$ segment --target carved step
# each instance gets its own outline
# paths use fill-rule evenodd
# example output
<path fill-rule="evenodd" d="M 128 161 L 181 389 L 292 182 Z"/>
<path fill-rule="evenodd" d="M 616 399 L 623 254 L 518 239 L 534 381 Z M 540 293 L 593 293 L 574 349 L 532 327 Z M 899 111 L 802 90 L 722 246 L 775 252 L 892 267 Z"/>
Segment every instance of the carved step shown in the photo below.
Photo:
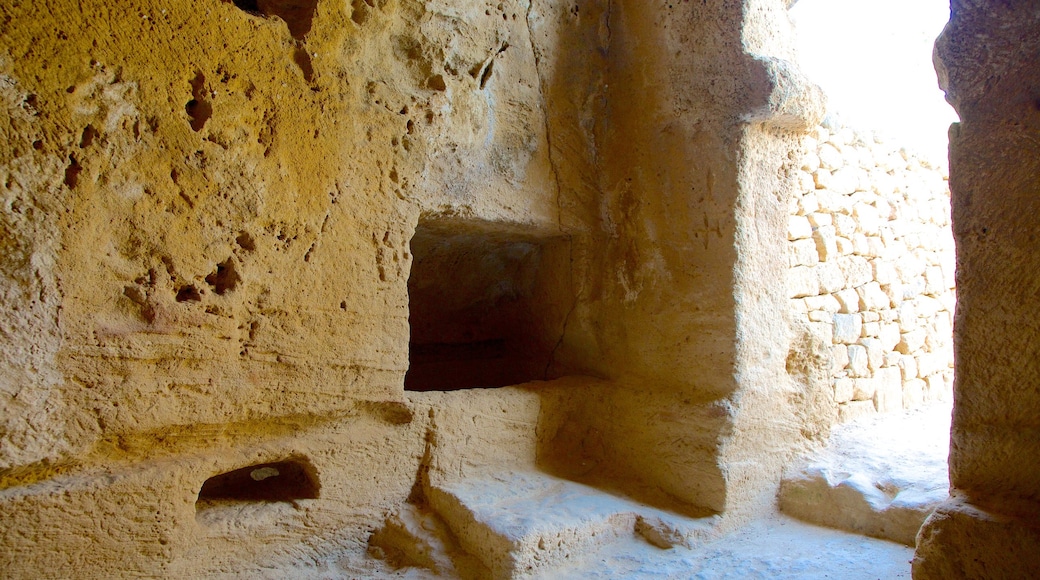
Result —
<path fill-rule="evenodd" d="M 637 534 L 659 548 L 690 544 L 694 540 L 707 536 L 711 528 L 708 522 L 674 517 L 668 514 L 584 485 L 533 472 L 509 472 L 433 485 L 427 490 L 427 501 L 448 525 L 462 548 L 480 559 L 495 579 L 520 578 L 544 575 L 555 568 L 572 563 L 610 544 Z"/>

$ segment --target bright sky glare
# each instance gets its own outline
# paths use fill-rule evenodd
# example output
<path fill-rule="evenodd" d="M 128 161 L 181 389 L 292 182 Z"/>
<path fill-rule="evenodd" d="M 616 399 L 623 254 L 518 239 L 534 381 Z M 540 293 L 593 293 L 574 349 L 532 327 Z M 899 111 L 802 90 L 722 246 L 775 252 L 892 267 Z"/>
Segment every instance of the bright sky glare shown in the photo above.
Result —
<path fill-rule="evenodd" d="M 932 46 L 949 18 L 949 0 L 800 0 L 789 12 L 795 24 L 801 68 L 828 94 L 828 110 L 850 126 L 875 130 L 892 141 L 936 159 L 946 159 L 947 129 L 957 118 L 938 86 L 932 62 Z"/>

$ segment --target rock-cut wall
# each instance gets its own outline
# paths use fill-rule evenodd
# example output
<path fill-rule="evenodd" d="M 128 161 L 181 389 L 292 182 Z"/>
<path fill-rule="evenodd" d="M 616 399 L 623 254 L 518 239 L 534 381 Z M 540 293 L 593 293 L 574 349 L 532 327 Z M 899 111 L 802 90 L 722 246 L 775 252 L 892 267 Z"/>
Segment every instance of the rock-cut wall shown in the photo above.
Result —
<path fill-rule="evenodd" d="M 845 421 L 865 414 L 915 408 L 932 401 L 950 399 L 952 392 L 952 320 L 955 303 L 955 258 L 950 216 L 948 177 L 943 165 L 829 120 L 804 141 L 804 155 L 799 173 L 800 193 L 790 200 L 788 285 L 792 318 L 809 326 L 829 347 L 830 376 L 839 420 Z"/>
<path fill-rule="evenodd" d="M 792 346 L 784 305 L 786 203 L 797 171 L 789 152 L 822 115 L 822 96 L 794 67 L 786 1 L 554 0 L 84 0 L 0 1 L 0 306 L 0 568 L 11 577 L 221 576 L 358 552 L 389 512 L 416 497 L 420 481 L 463 476 L 491 456 L 512 457 L 499 433 L 507 425 L 526 441 L 539 440 L 539 466 L 564 476 L 621 489 L 645 501 L 735 524 L 772 506 L 784 462 L 830 426 L 821 415 L 826 390 L 785 366 Z M 532 382 L 540 404 L 517 410 L 502 387 Z"/>

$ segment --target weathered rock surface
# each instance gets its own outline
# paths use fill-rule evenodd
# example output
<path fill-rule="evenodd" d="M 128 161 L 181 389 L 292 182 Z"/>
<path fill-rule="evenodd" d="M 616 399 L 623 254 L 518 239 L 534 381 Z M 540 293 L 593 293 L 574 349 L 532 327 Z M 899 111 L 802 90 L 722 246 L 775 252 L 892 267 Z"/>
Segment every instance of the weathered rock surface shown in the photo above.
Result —
<path fill-rule="evenodd" d="M 1027 576 L 1040 568 L 1040 470 L 1035 468 L 1040 458 L 1040 368 L 1040 324 L 1034 314 L 1040 306 L 1040 295 L 1035 291 L 1040 255 L 1035 243 L 1036 216 L 1040 210 L 1040 117 L 1036 80 L 1040 78 L 1040 61 L 1030 56 L 1040 52 L 1040 40 L 1034 32 L 1040 25 L 1040 13 L 1034 3 L 1018 1 L 999 3 L 964 1 L 951 4 L 951 20 L 936 43 L 936 65 L 941 84 L 961 120 L 950 129 L 950 164 L 954 233 L 957 241 L 958 301 L 954 332 L 956 360 L 955 405 L 951 437 L 950 474 L 953 497 L 936 511 L 921 530 L 914 565 L 915 579 Z"/>

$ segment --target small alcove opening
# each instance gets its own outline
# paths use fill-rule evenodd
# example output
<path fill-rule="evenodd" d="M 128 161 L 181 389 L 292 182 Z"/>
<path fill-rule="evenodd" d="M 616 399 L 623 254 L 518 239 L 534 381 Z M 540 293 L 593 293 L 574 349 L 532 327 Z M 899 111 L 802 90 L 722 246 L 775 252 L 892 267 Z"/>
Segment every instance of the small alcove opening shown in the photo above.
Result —
<path fill-rule="evenodd" d="M 252 14 L 267 17 L 274 16 L 282 19 L 286 23 L 292 37 L 301 41 L 310 32 L 318 1 L 314 0 L 232 0 L 233 4 L 242 10 Z"/>
<path fill-rule="evenodd" d="M 508 386 L 558 376 L 560 371 L 553 362 L 554 349 L 560 342 L 567 313 L 572 302 L 568 239 L 558 234 L 531 231 L 508 224 L 438 219 L 421 220 L 411 241 L 412 265 L 408 283 L 410 328 L 409 369 L 405 378 L 405 390 L 424 391 Z"/>
<path fill-rule="evenodd" d="M 316 471 L 307 459 L 299 458 L 292 458 L 281 461 L 255 464 L 211 477 L 205 481 L 200 490 L 196 504 L 197 514 L 210 509 L 236 504 L 255 503 L 292 502 L 303 499 L 315 499 L 319 497 L 320 486 Z"/>

